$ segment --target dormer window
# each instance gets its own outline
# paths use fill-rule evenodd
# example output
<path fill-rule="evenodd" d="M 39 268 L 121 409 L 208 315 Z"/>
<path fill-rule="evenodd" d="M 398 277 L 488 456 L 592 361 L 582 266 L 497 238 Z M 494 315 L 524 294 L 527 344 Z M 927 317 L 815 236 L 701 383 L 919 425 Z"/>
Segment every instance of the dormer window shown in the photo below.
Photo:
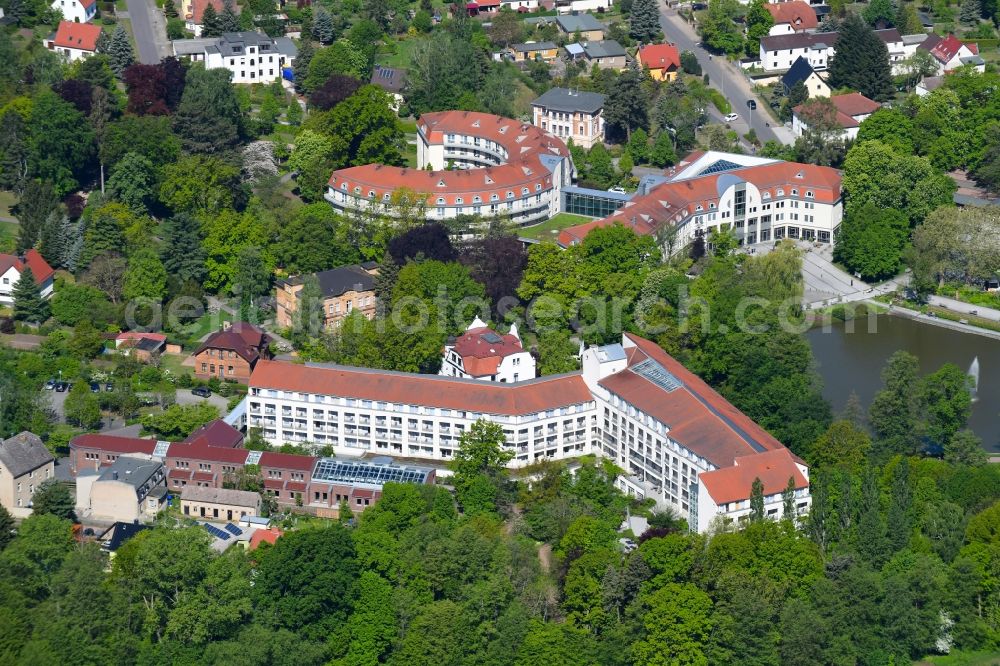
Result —
<path fill-rule="evenodd" d="M 443 205 L 445 204 L 445 200 L 443 197 L 439 197 L 438 199 L 437 197 L 437 205 Z"/>
<path fill-rule="evenodd" d="M 480 203 L 483 201 L 482 200 L 481 196 L 477 196 L 479 195 L 473 197 L 473 203 Z"/>
<path fill-rule="evenodd" d="M 796 189 L 792 189 L 791 191 L 791 195 L 794 196 L 798 196 L 798 190 Z"/>
<path fill-rule="evenodd" d="M 703 206 L 700 204 L 699 203 L 696 207 L 696 212 L 700 212 L 703 211 Z"/>
<path fill-rule="evenodd" d="M 523 187 L 521 193 L 523 195 L 527 195 L 529 194 L 529 190 L 527 187 Z"/>
<path fill-rule="evenodd" d="M 444 180 L 442 179 L 438 181 L 437 186 L 440 187 L 445 187 L 446 185 Z"/>
<path fill-rule="evenodd" d="M 805 195 L 807 199 L 808 198 L 814 198 L 814 194 L 813 191 L 806 191 Z"/>
<path fill-rule="evenodd" d="M 370 198 L 374 198 L 376 194 L 374 190 L 370 190 L 368 193 L 368 197 Z"/>
<path fill-rule="evenodd" d="M 464 199 L 461 197 L 456 197 L 455 202 L 458 205 L 460 205 L 464 203 Z"/>
<path fill-rule="evenodd" d="M 348 185 L 346 182 L 342 182 L 340 185 L 340 186 L 342 190 L 347 191 L 348 189 Z"/>
<path fill-rule="evenodd" d="M 710 203 L 709 208 L 712 210 L 716 209 L 716 204 L 714 203 Z"/>
<path fill-rule="evenodd" d="M 390 200 L 390 194 L 388 193 L 384 193 L 382 199 L 383 197 L 383 201 L 389 202 Z"/>
<path fill-rule="evenodd" d="M 542 185 L 540 184 L 536 184 L 535 186 L 535 190 L 536 192 L 541 191 L 542 187 Z"/>
<path fill-rule="evenodd" d="M 477 120 L 472 123 L 472 126 L 477 128 L 480 127 L 480 122 L 481 121 Z"/>
<path fill-rule="evenodd" d="M 506 198 L 509 199 L 513 199 L 514 197 L 514 192 L 510 191 L 509 190 L 506 194 Z"/>
<path fill-rule="evenodd" d="M 355 194 L 361 195 L 361 190 L 360 186 L 356 186 L 353 190 Z"/>
<path fill-rule="evenodd" d="M 486 176 L 485 177 L 485 183 L 488 184 L 493 184 L 494 182 L 494 180 L 488 175 Z"/>
<path fill-rule="evenodd" d="M 770 192 L 766 191 L 765 190 L 762 194 L 762 199 L 767 200 L 768 200 L 772 197 L 771 196 Z"/>
<path fill-rule="evenodd" d="M 780 188 L 776 190 L 776 196 L 784 196 L 784 190 Z"/>
<path fill-rule="evenodd" d="M 494 193 L 495 194 L 491 194 L 490 199 L 492 201 L 497 201 L 500 199 L 499 198 L 498 194 Z"/>

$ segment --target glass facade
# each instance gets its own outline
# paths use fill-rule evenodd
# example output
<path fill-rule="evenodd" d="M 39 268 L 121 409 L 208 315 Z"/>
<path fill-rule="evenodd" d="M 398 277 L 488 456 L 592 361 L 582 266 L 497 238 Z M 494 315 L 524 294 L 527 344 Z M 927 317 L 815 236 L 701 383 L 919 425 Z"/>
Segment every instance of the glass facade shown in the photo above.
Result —
<path fill-rule="evenodd" d="M 563 211 L 574 214 L 599 218 L 607 217 L 623 206 L 628 201 L 618 196 L 602 196 L 599 190 L 593 190 L 586 193 L 575 191 L 563 191 L 564 201 Z"/>

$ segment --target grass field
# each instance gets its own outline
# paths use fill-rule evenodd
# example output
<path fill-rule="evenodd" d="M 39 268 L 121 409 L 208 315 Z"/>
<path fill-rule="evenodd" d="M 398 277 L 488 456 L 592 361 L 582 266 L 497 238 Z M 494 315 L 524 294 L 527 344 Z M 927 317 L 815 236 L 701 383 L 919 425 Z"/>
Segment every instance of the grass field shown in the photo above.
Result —
<path fill-rule="evenodd" d="M 17 203 L 17 197 L 13 192 L 2 190 L 0 190 L 0 217 L 11 217 L 10 209 Z"/>
<path fill-rule="evenodd" d="M 18 225 L 13 223 L 0 221 L 0 252 L 9 253 L 14 251 L 17 235 Z"/>
<path fill-rule="evenodd" d="M 187 327 L 186 331 L 191 339 L 199 339 L 220 326 L 223 321 L 229 322 L 233 320 L 233 316 L 223 310 L 216 313 L 206 313 Z"/>
<path fill-rule="evenodd" d="M 406 39 L 395 42 L 394 46 L 395 48 L 393 53 L 383 52 L 376 54 L 376 63 L 389 67 L 400 67 L 404 68 L 408 66 L 410 62 L 410 53 L 414 46 L 418 43 L 418 39 Z"/>
<path fill-rule="evenodd" d="M 525 238 L 544 240 L 546 239 L 555 240 L 559 231 L 568 227 L 588 222 L 594 218 L 566 213 L 561 213 L 541 224 L 529 227 L 525 227 L 518 230 L 518 235 Z"/>

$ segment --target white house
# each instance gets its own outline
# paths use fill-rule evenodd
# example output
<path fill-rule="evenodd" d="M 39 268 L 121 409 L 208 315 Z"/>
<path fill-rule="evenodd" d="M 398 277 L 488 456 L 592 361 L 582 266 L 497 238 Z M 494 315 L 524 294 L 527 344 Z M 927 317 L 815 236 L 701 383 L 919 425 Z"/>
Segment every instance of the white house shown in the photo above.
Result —
<path fill-rule="evenodd" d="M 206 8 L 211 5 L 217 14 L 222 12 L 225 8 L 222 0 L 193 0 L 189 3 L 185 3 L 185 29 L 190 32 L 196 37 L 202 37 L 203 17 Z"/>
<path fill-rule="evenodd" d="M 536 365 L 534 357 L 523 348 L 516 324 L 512 325 L 508 334 L 502 335 L 491 329 L 477 317 L 469 326 L 463 334 L 445 346 L 440 375 L 506 383 L 511 383 L 536 378 Z"/>
<path fill-rule="evenodd" d="M 800 0 L 790 0 L 792 1 L 766 4 L 765 8 L 771 15 L 774 22 L 769 32 L 770 36 L 789 34 L 815 30 L 818 26 L 818 20 L 815 10 L 808 4 Z"/>
<path fill-rule="evenodd" d="M 555 7 L 557 13 L 562 14 L 589 12 L 597 12 L 607 10 L 614 4 L 612 0 L 556 0 Z"/>
<path fill-rule="evenodd" d="M 67 21 L 79 23 L 86 23 L 92 20 L 97 15 L 97 0 L 53 0 L 51 6 L 53 10 L 61 12 L 63 18 Z"/>
<path fill-rule="evenodd" d="M 219 38 L 209 38 L 176 40 L 171 43 L 174 56 L 205 64 L 206 69 L 226 68 L 232 73 L 232 82 L 237 84 L 270 83 L 281 80 L 282 68 L 292 65 L 298 50 L 288 37 L 272 38 L 260 32 L 225 33 Z"/>
<path fill-rule="evenodd" d="M 920 48 L 929 51 L 934 58 L 938 66 L 938 74 L 942 74 L 966 65 L 972 65 L 978 73 L 985 71 L 985 63 L 979 54 L 979 49 L 977 43 L 963 43 L 953 34 L 949 34 L 945 39 L 935 35 L 928 35 L 926 40 L 920 44 Z"/>
<path fill-rule="evenodd" d="M 836 95 L 829 97 L 831 105 L 826 105 L 824 101 L 810 101 L 797 106 L 793 110 L 793 124 L 792 129 L 796 136 L 802 136 L 809 128 L 809 122 L 815 122 L 815 114 L 827 114 L 831 117 L 822 119 L 838 125 L 843 129 L 838 138 L 852 140 L 856 138 L 861 123 L 881 107 L 879 103 L 869 99 L 860 93 L 855 93 Z"/>
<path fill-rule="evenodd" d="M 0 304 L 9 305 L 13 304 L 13 291 L 26 265 L 30 267 L 36 282 L 40 287 L 42 298 L 49 298 L 53 291 L 53 279 L 54 271 L 35 249 L 30 249 L 21 257 L 5 254 L 0 254 Z"/>
<path fill-rule="evenodd" d="M 90 56 L 97 52 L 97 43 L 102 31 L 100 26 L 86 23 L 77 23 L 63 20 L 59 23 L 57 31 L 46 40 L 46 46 L 49 50 L 53 50 L 67 61 L 73 62 Z"/>
<path fill-rule="evenodd" d="M 836 32 L 795 32 L 791 34 L 770 35 L 761 39 L 759 55 L 761 66 L 765 71 L 780 71 L 790 69 L 799 57 L 803 57 L 816 70 L 828 69 L 830 60 L 835 53 L 835 46 L 838 36 Z M 889 59 L 895 73 L 900 72 L 906 59 L 914 53 L 927 37 L 923 34 L 902 36 L 897 29 L 884 29 L 873 31 L 886 45 L 889 55 Z"/>

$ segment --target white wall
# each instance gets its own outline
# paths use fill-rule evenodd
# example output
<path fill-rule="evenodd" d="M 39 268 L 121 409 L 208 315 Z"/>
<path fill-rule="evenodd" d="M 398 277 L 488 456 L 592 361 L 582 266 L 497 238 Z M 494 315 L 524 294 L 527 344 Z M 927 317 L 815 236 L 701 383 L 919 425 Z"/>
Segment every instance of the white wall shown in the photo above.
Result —
<path fill-rule="evenodd" d="M 53 0 L 51 6 L 53 10 L 61 12 L 64 19 L 68 21 L 83 23 L 89 22 L 96 16 L 97 6 L 96 0 L 89 8 L 84 8 L 82 4 L 77 0 Z"/>

